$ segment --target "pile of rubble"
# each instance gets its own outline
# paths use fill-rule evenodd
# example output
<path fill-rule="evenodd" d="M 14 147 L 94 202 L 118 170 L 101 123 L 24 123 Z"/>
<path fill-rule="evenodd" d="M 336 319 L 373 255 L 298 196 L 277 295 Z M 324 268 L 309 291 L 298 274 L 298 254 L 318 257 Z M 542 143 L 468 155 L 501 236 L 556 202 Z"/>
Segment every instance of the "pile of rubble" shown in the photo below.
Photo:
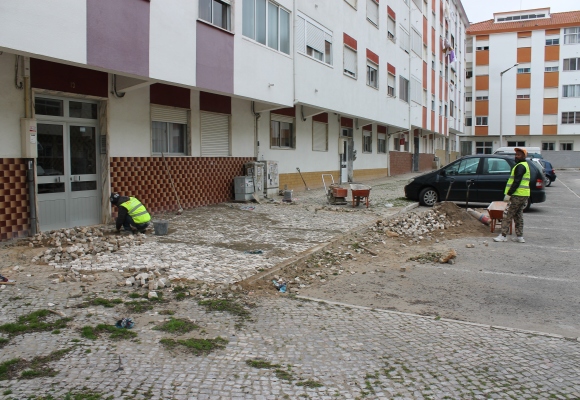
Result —
<path fill-rule="evenodd" d="M 377 224 L 370 229 L 377 232 L 383 232 L 390 237 L 400 237 L 398 236 L 411 237 L 428 236 L 435 231 L 447 229 L 451 227 L 460 226 L 464 223 L 460 220 L 452 221 L 446 213 L 434 210 L 431 210 L 423 214 L 412 213 L 386 221 L 377 220 Z"/>
<path fill-rule="evenodd" d="M 119 282 L 119 286 L 135 287 L 136 288 L 142 287 L 147 288 L 152 291 L 164 288 L 170 285 L 170 281 L 169 278 L 163 278 L 161 272 L 156 269 L 154 271 L 148 272 L 126 273 L 124 274 L 125 282 Z"/>
<path fill-rule="evenodd" d="M 106 231 L 101 227 L 79 227 L 75 228 L 57 230 L 38 234 L 29 239 L 29 247 L 50 247 L 43 254 L 32 259 L 33 262 L 63 262 L 95 256 L 102 253 L 113 253 L 124 247 L 130 246 L 141 245 L 147 238 L 143 235 L 116 235 Z"/>

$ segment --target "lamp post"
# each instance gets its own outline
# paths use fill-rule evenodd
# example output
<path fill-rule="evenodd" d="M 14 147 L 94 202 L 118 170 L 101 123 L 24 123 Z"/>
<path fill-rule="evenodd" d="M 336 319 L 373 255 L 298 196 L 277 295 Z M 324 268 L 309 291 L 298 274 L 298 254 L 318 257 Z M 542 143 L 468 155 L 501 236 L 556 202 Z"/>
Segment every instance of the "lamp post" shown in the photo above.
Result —
<path fill-rule="evenodd" d="M 503 75 L 511 69 L 519 65 L 519 63 L 517 63 L 505 70 L 500 73 L 500 114 L 499 141 L 499 147 L 503 147 L 502 123 L 502 109 L 503 87 Z"/>

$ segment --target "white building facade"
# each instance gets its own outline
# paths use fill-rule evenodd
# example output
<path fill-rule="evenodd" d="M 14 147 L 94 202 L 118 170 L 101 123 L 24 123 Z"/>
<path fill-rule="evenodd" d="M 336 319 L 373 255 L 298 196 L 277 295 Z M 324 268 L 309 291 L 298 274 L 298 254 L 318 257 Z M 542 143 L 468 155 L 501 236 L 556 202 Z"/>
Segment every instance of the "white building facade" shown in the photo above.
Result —
<path fill-rule="evenodd" d="M 296 171 L 299 167 L 310 186 L 321 186 L 321 173 L 332 173 L 337 181 L 345 182 L 432 168 L 435 155 L 448 160 L 457 156 L 457 135 L 463 131 L 464 37 L 468 22 L 460 2 L 451 0 L 350 0 L 313 2 L 308 0 L 210 0 L 188 1 L 102 0 L 38 2 L 31 0 L 7 1 L 0 5 L 0 115 L 0 166 L 6 171 L 0 183 L 0 241 L 35 231 L 101 223 L 111 218 L 108 196 L 113 191 L 138 197 L 153 213 L 177 208 L 171 182 L 175 185 L 182 207 L 194 207 L 226 201 L 233 197 L 232 177 L 244 174 L 244 163 L 254 160 L 278 160 L 281 187 L 297 188 L 303 185 Z M 455 60 L 450 62 L 450 49 L 454 50 Z"/>
<path fill-rule="evenodd" d="M 569 158 L 572 154 L 552 154 L 552 152 L 575 152 L 579 150 L 580 118 L 580 64 L 580 11 L 552 14 L 548 8 L 494 14 L 493 20 L 472 24 L 468 31 L 468 47 L 466 93 L 467 100 L 465 138 L 462 138 L 462 154 L 489 153 L 501 146 L 527 146 L 540 147 L 549 154 L 548 159 Z"/>

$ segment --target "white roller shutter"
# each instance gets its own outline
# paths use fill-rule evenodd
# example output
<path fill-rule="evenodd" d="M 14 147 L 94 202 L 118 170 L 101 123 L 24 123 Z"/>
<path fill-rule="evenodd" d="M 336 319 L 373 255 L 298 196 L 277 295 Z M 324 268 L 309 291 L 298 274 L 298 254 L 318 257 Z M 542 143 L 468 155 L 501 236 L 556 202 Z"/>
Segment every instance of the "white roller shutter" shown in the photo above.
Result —
<path fill-rule="evenodd" d="M 327 140 L 327 124 L 319 122 L 313 122 L 313 151 L 328 151 Z"/>
<path fill-rule="evenodd" d="M 155 105 L 151 105 L 151 120 L 158 122 L 167 122 L 174 123 L 183 124 L 187 125 L 188 121 L 188 110 L 184 109 L 168 107 L 164 107 Z"/>
<path fill-rule="evenodd" d="M 230 146 L 229 115 L 213 113 L 201 112 L 201 156 L 206 157 L 225 157 L 230 155 Z"/>
<path fill-rule="evenodd" d="M 298 16 L 297 18 L 296 27 L 296 49 L 297 51 L 302 53 L 306 53 L 305 40 L 305 26 L 306 22 L 303 17 Z"/>
<path fill-rule="evenodd" d="M 410 52 L 410 40 L 409 33 L 400 26 L 400 30 L 401 34 L 399 35 L 400 39 L 399 43 L 401 48 L 408 53 Z"/>
<path fill-rule="evenodd" d="M 306 33 L 307 46 L 312 48 L 323 54 L 325 53 L 325 43 L 324 45 L 325 34 L 322 30 L 310 23 L 306 22 L 307 26 Z"/>
<path fill-rule="evenodd" d="M 386 140 L 386 134 L 382 133 L 378 133 L 377 136 L 378 140 Z"/>
<path fill-rule="evenodd" d="M 357 73 L 357 52 L 345 46 L 344 49 L 344 67 L 345 71 L 352 73 L 352 75 L 356 77 Z"/>
<path fill-rule="evenodd" d="M 294 124 L 294 118 L 292 117 L 271 113 L 271 120 L 282 122 L 291 123 L 289 124 Z"/>
<path fill-rule="evenodd" d="M 374 24 L 378 26 L 379 16 L 379 5 L 373 0 L 367 0 L 367 18 Z"/>

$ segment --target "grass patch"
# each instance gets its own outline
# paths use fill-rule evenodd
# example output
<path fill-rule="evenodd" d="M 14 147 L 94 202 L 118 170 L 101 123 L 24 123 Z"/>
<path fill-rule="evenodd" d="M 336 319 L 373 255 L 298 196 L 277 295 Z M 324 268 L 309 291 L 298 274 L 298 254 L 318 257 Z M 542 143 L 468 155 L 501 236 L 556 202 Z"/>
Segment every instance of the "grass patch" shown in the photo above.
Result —
<path fill-rule="evenodd" d="M 5 338 L 0 338 L 0 348 L 1 348 L 8 344 L 9 343 L 9 339 Z"/>
<path fill-rule="evenodd" d="M 174 315 L 175 313 L 175 311 L 173 310 L 163 310 L 159 311 L 159 314 L 162 315 Z"/>
<path fill-rule="evenodd" d="M 133 301 L 129 302 L 125 302 L 125 308 L 126 306 L 128 312 L 133 313 L 143 313 L 152 309 L 153 309 L 153 304 L 152 306 L 149 302 L 139 301 Z"/>
<path fill-rule="evenodd" d="M 213 339 L 199 339 L 193 338 L 181 340 L 167 339 L 161 339 L 160 343 L 170 350 L 181 348 L 183 350 L 198 355 L 208 354 L 215 350 L 223 348 L 227 345 L 228 341 L 220 337 Z"/>
<path fill-rule="evenodd" d="M 103 397 L 103 394 L 96 392 L 88 391 L 87 390 L 83 391 L 74 393 L 70 392 L 66 394 L 63 400 L 104 400 L 113 399 L 114 397 L 115 396 L 110 396 L 106 398 Z"/>
<path fill-rule="evenodd" d="M 246 360 L 246 364 L 251 367 L 253 368 L 262 369 L 276 369 L 280 367 L 280 365 L 278 364 L 273 364 L 268 361 L 259 359 L 254 359 L 252 360 Z"/>
<path fill-rule="evenodd" d="M 3 393 L 2 394 L 6 396 L 11 394 L 14 392 L 10 389 L 3 391 Z"/>
<path fill-rule="evenodd" d="M 324 385 L 316 381 L 310 380 L 304 380 L 306 381 L 301 381 L 296 383 L 296 386 L 300 386 L 310 388 L 316 388 L 324 386 Z"/>
<path fill-rule="evenodd" d="M 177 301 L 181 301 L 185 299 L 186 297 L 185 293 L 177 293 L 175 297 L 175 298 Z"/>
<path fill-rule="evenodd" d="M 46 356 L 38 356 L 29 361 L 18 358 L 12 359 L 0 364 L 0 380 L 6 380 L 18 377 L 21 379 L 31 379 L 40 377 L 55 376 L 59 372 L 47 366 L 48 363 L 60 360 L 64 355 L 70 352 L 74 348 L 73 347 L 55 351 Z M 20 370 L 22 372 L 19 377 Z"/>
<path fill-rule="evenodd" d="M 173 292 L 176 293 L 181 293 L 189 291 L 189 288 L 186 286 L 176 286 L 173 288 Z"/>
<path fill-rule="evenodd" d="M 132 292 L 134 293 L 132 293 L 128 296 L 133 299 L 140 298 L 143 296 L 138 293 Z"/>
<path fill-rule="evenodd" d="M 198 304 L 205 307 L 209 311 L 221 311 L 230 313 L 239 317 L 250 317 L 250 312 L 245 309 L 242 305 L 236 302 L 229 299 L 212 299 L 210 300 L 203 300 L 198 302 Z"/>
<path fill-rule="evenodd" d="M 439 260 L 442 258 L 443 254 L 438 252 L 426 252 L 428 253 L 421 254 L 417 256 L 411 257 L 407 260 L 410 261 L 416 261 L 422 263 L 439 263 Z"/>
<path fill-rule="evenodd" d="M 100 324 L 95 327 L 86 326 L 81 329 L 81 336 L 91 340 L 95 340 L 103 334 L 108 333 L 111 340 L 126 340 L 136 338 L 138 334 L 130 330 L 116 327 L 112 325 Z"/>
<path fill-rule="evenodd" d="M 282 380 L 291 381 L 295 379 L 293 375 L 292 375 L 290 371 L 284 370 L 279 368 L 275 370 L 275 374 L 278 379 Z"/>
<path fill-rule="evenodd" d="M 62 332 L 58 329 L 53 330 L 51 333 L 54 334 L 59 334 Z"/>
<path fill-rule="evenodd" d="M 153 329 L 171 333 L 174 334 L 184 334 L 189 332 L 200 328 L 199 326 L 190 321 L 182 319 L 177 319 L 171 318 L 170 321 L 164 322 L 164 323 L 153 328 Z"/>
<path fill-rule="evenodd" d="M 76 306 L 78 308 L 86 308 L 90 306 L 102 306 L 106 308 L 112 308 L 119 304 L 123 304 L 123 300 L 118 298 L 114 299 L 110 299 L 100 298 L 98 297 L 82 303 L 81 303 Z"/>
<path fill-rule="evenodd" d="M 61 318 L 53 322 L 46 322 L 45 319 L 50 313 L 47 309 L 41 309 L 33 312 L 27 315 L 21 316 L 18 319 L 16 323 L 11 323 L 0 325 L 0 332 L 6 333 L 12 336 L 18 335 L 30 332 L 41 331 L 51 331 L 66 328 L 68 322 L 72 320 L 72 318 Z"/>

